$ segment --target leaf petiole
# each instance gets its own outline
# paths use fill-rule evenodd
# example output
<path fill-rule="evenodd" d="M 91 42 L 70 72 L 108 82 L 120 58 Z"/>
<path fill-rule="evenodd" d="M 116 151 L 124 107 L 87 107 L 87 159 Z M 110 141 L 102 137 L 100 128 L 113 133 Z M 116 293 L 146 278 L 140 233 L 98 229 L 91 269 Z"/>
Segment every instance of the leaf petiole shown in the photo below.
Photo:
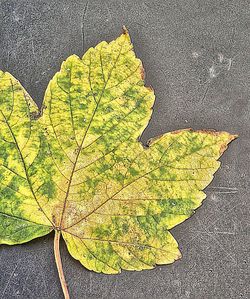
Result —
<path fill-rule="evenodd" d="M 64 298 L 66 299 L 70 299 L 70 297 L 68 291 L 67 285 L 64 274 L 62 264 L 60 253 L 60 240 L 61 232 L 57 230 L 55 230 L 54 243 L 54 252 L 55 260 L 57 268 L 60 281 L 64 295 Z"/>

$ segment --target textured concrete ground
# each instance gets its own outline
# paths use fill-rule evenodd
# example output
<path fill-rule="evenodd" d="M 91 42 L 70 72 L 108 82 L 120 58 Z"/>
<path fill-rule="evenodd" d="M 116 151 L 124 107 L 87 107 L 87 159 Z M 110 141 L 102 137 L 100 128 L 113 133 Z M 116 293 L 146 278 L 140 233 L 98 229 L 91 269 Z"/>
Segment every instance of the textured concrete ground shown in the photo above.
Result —
<path fill-rule="evenodd" d="M 72 298 L 249 298 L 249 266 L 250 234 L 249 227 L 250 125 L 250 3 L 246 0 L 201 1 L 189 0 L 166 1 L 112 0 L 90 0 L 86 9 L 86 0 L 70 1 L 63 0 L 49 1 L 0 0 L 0 69 L 7 70 L 17 77 L 40 106 L 46 86 L 65 58 L 74 53 L 82 55 L 83 51 L 103 40 L 112 40 L 120 34 L 122 25 L 126 25 L 130 32 L 137 55 L 143 60 L 146 73 L 146 83 L 153 86 L 157 98 L 152 119 L 142 137 L 143 143 L 150 137 L 169 131 L 187 127 L 200 128 L 212 128 L 240 134 L 240 138 L 231 144 L 229 149 L 222 158 L 223 163 L 213 182 L 206 191 L 208 196 L 203 205 L 192 218 L 173 229 L 172 233 L 178 241 L 183 255 L 182 259 L 171 265 L 158 267 L 153 270 L 141 272 L 123 272 L 119 275 L 111 276 L 96 274 L 86 270 L 68 254 L 66 247 L 62 244 L 63 263 Z M 53 236 L 51 235 L 20 246 L 0 246 L 0 298 L 17 298 L 52 299 L 63 298 L 53 257 Z"/>

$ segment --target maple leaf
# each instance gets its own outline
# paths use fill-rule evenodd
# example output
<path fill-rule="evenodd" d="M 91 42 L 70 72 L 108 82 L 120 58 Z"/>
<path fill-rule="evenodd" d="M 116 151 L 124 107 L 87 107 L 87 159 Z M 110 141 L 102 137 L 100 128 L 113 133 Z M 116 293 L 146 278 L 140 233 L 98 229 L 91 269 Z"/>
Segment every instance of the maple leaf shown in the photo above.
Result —
<path fill-rule="evenodd" d="M 0 163 L 1 167 L 0 180 L 0 243 L 9 245 L 20 244 L 55 231 L 55 257 L 65 297 L 69 298 L 59 252 L 59 240 L 62 235 L 72 256 L 90 270 L 105 273 L 119 273 L 121 269 L 132 270 L 152 269 L 156 264 L 169 264 L 181 257 L 177 243 L 169 231 L 173 227 L 191 216 L 206 196 L 202 191 L 211 181 L 220 164 L 217 160 L 235 136 L 225 132 L 184 130 L 172 132 L 150 140 L 145 148 L 138 140 L 150 119 L 155 96 L 152 89 L 144 86 L 144 72 L 141 61 L 135 56 L 128 32 L 124 29 L 123 34 L 111 43 L 102 42 L 94 48 L 90 48 L 82 58 L 73 55 L 63 62 L 61 69 L 50 82 L 45 94 L 42 112 L 16 79 L 6 72 L 0 72 Z"/>

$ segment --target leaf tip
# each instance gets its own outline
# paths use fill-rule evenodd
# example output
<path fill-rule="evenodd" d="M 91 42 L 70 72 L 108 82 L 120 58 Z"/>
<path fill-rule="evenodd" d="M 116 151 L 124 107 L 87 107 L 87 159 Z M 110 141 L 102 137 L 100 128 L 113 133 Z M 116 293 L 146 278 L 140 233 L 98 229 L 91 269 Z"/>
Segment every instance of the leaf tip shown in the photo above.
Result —
<path fill-rule="evenodd" d="M 239 137 L 239 135 L 237 134 L 229 134 L 228 139 L 228 144 Z"/>
<path fill-rule="evenodd" d="M 220 147 L 219 151 L 220 155 L 222 155 L 228 147 L 228 146 L 231 142 L 237 138 L 238 138 L 238 135 L 236 134 L 231 134 L 227 132 L 223 131 L 217 131 L 213 129 L 200 130 L 196 130 L 190 129 L 191 131 L 199 133 L 209 134 L 214 136 L 217 137 L 221 138 Z"/>
<path fill-rule="evenodd" d="M 128 29 L 127 29 L 125 25 L 124 26 L 123 24 L 122 29 L 124 35 L 129 35 Z"/>
<path fill-rule="evenodd" d="M 182 253 L 179 251 L 178 255 L 176 257 L 175 261 L 176 261 L 182 258 Z"/>
<path fill-rule="evenodd" d="M 231 142 L 239 137 L 237 134 L 230 134 L 226 132 L 220 132 L 226 134 L 227 134 L 227 138 L 225 142 L 222 144 L 219 153 L 220 151 L 220 155 L 222 155 L 228 147 L 228 146 Z"/>
<path fill-rule="evenodd" d="M 122 33 L 121 37 L 122 35 L 124 39 L 128 41 L 126 42 L 130 42 L 128 43 L 131 44 L 131 40 L 128 29 L 127 29 L 125 25 L 123 25 L 122 28 Z M 133 48 L 133 45 L 132 46 Z"/>

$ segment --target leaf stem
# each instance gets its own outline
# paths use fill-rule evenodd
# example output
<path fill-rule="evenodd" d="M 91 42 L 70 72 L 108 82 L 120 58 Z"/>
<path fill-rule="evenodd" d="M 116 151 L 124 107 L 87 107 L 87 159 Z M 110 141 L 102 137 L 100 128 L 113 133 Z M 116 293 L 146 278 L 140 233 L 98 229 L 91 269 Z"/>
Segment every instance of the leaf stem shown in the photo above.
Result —
<path fill-rule="evenodd" d="M 60 253 L 60 240 L 61 232 L 57 230 L 55 230 L 54 243 L 54 254 L 57 267 L 59 277 L 62 289 L 64 294 L 64 298 L 66 299 L 70 299 L 68 291 L 67 285 L 64 274 L 62 264 Z"/>

